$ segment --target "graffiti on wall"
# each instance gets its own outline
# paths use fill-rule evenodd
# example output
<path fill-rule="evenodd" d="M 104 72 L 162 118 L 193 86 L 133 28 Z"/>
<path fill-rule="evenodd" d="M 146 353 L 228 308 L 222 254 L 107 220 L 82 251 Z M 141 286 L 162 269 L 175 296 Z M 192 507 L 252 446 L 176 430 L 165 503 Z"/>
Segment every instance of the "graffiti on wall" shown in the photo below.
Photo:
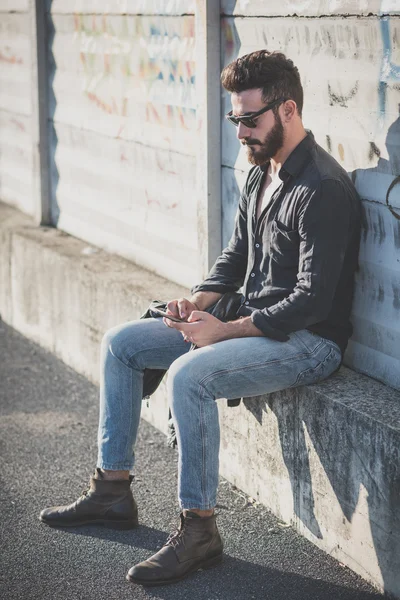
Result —
<path fill-rule="evenodd" d="M 194 50 L 194 17 L 188 16 L 176 19 L 168 17 L 148 17 L 96 15 L 88 15 L 76 14 L 74 18 L 75 33 L 74 38 L 78 48 L 82 72 L 82 86 L 83 92 L 93 104 L 103 112 L 124 117 L 132 116 L 139 110 L 145 110 L 141 116 L 147 122 L 176 128 L 195 129 L 195 73 Z"/>
<path fill-rule="evenodd" d="M 382 17 L 380 20 L 380 26 L 383 48 L 380 73 L 379 90 L 379 109 L 381 114 L 385 112 L 386 106 L 386 92 L 388 84 L 394 84 L 400 91 L 400 64 L 395 64 L 392 58 L 394 41 L 390 31 L 391 21 L 390 17 Z M 400 39 L 398 40 L 398 45 L 400 45 Z"/>
<path fill-rule="evenodd" d="M 291 18 L 275 19 L 273 28 L 269 19 L 246 19 L 224 18 L 222 22 L 223 55 L 225 64 L 242 54 L 263 46 L 272 49 L 279 49 L 289 56 L 297 56 L 307 100 L 306 109 L 313 104 L 310 114 L 317 116 L 319 142 L 350 171 L 376 164 L 376 172 L 397 177 L 400 173 L 400 122 L 396 117 L 397 109 L 396 94 L 400 89 L 400 62 L 397 57 L 400 44 L 400 22 L 398 18 L 383 15 L 361 20 L 332 18 L 302 20 Z M 239 156 L 236 161 L 233 150 L 234 141 L 230 131 L 225 127 L 224 131 L 223 164 L 246 168 Z M 323 75 L 316 77 L 316 72 L 322 70 Z M 386 191 L 392 181 L 386 181 Z M 226 93 L 223 101 L 228 102 Z"/>
<path fill-rule="evenodd" d="M 397 40 L 396 29 L 392 35 L 391 28 L 391 18 L 383 15 L 380 19 L 380 29 L 382 41 L 382 55 L 378 91 L 380 123 L 382 126 L 386 109 L 387 93 L 387 89 L 389 85 L 400 92 L 400 64 L 395 64 L 393 60 L 394 48 L 400 47 L 400 38 Z M 384 169 L 395 176 L 395 177 L 388 187 L 385 198 L 386 203 L 393 216 L 400 220 L 400 209 L 392 207 L 390 194 L 400 182 L 400 93 L 399 95 L 399 116 L 395 122 L 389 127 L 386 138 L 386 147 L 388 155 L 387 165 L 382 165 Z M 382 13 L 383 5 L 380 9 Z"/>

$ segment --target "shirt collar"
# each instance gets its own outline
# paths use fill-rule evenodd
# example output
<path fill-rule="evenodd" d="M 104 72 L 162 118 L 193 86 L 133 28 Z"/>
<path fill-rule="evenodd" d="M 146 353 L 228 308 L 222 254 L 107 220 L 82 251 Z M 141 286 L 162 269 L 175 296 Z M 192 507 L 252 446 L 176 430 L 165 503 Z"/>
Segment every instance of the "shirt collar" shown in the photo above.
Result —
<path fill-rule="evenodd" d="M 278 174 L 281 180 L 286 181 L 291 176 L 295 177 L 309 160 L 310 149 L 314 147 L 316 142 L 312 133 L 310 130 L 306 130 L 307 134 L 305 138 L 295 147 L 282 166 Z M 261 166 L 261 170 L 264 172 L 268 169 L 269 162 Z"/>
<path fill-rule="evenodd" d="M 307 130 L 307 135 L 294 149 L 283 164 L 279 173 L 279 177 L 284 181 L 290 176 L 294 177 L 298 175 L 310 158 L 310 151 L 315 145 L 315 140 L 311 131 Z"/>

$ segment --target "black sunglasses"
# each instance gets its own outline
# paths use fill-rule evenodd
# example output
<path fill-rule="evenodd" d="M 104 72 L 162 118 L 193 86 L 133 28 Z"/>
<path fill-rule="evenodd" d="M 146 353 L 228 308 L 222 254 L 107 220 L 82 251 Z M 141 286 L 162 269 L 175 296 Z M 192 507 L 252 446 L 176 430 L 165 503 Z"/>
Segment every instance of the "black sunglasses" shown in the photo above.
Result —
<path fill-rule="evenodd" d="M 255 128 L 257 125 L 254 119 L 266 112 L 270 110 L 277 105 L 286 102 L 287 99 L 278 99 L 269 104 L 260 110 L 256 112 L 251 113 L 240 116 L 234 116 L 231 111 L 224 117 L 232 123 L 237 127 L 241 123 L 246 127 L 251 128 Z"/>

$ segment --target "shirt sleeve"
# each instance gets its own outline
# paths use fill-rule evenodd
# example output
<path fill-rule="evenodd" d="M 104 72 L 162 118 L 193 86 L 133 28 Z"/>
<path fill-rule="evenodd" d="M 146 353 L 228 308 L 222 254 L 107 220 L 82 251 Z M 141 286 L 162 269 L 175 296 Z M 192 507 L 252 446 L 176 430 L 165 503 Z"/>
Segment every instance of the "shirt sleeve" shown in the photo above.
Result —
<path fill-rule="evenodd" d="M 235 220 L 234 230 L 228 245 L 217 259 L 215 263 L 204 281 L 200 284 L 195 286 L 191 289 L 191 293 L 193 294 L 199 291 L 210 291 L 220 293 L 224 293 L 232 291 L 237 291 L 243 284 L 247 268 L 248 250 L 247 216 L 248 206 L 248 197 L 245 190 L 241 196 Z"/>
<path fill-rule="evenodd" d="M 297 282 L 291 294 L 271 307 L 253 311 L 250 319 L 266 336 L 281 340 L 289 339 L 285 334 L 302 329 L 326 319 L 330 312 L 341 272 L 346 251 L 350 239 L 352 220 L 352 206 L 350 197 L 341 181 L 330 179 L 322 181 L 320 188 L 314 191 L 300 210 L 298 226 L 300 242 Z"/>

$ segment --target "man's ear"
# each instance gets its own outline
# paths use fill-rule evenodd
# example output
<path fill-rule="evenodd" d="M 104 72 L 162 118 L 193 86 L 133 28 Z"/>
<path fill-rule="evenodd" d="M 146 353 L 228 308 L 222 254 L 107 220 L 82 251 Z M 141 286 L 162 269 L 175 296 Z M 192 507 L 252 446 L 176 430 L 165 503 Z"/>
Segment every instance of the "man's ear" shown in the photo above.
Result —
<path fill-rule="evenodd" d="M 297 106 L 295 101 L 290 99 L 285 102 L 283 106 L 284 118 L 286 122 L 288 122 L 294 117 L 297 112 Z"/>

